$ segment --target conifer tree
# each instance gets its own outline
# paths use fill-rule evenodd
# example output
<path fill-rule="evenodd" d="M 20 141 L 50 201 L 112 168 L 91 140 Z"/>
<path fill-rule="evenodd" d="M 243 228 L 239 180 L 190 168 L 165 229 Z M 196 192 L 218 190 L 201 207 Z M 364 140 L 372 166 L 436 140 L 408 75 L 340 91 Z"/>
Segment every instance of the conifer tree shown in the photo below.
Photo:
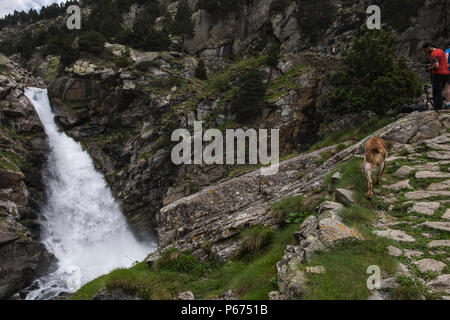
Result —
<path fill-rule="evenodd" d="M 194 23 L 192 19 L 192 14 L 193 14 L 192 10 L 189 5 L 188 0 L 180 0 L 178 3 L 177 11 L 175 15 L 171 30 L 173 35 L 180 36 L 180 44 L 181 52 L 184 52 L 184 47 L 186 39 L 191 39 L 194 35 Z"/>

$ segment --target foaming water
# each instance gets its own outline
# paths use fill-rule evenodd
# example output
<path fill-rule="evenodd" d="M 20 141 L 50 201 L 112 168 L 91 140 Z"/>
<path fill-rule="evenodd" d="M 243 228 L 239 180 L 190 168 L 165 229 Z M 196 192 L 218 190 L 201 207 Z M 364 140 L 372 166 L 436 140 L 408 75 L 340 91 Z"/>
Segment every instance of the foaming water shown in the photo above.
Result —
<path fill-rule="evenodd" d="M 53 253 L 59 261 L 55 272 L 38 280 L 31 286 L 26 299 L 49 299 L 63 292 L 75 292 L 77 279 L 84 284 L 103 274 L 122 267 L 130 267 L 134 262 L 143 260 L 147 255 L 156 249 L 156 243 L 139 243 L 129 229 L 118 204 L 115 200 L 103 176 L 96 171 L 92 160 L 79 144 L 63 132 L 59 131 L 54 121 L 54 115 L 51 109 L 46 89 L 27 88 L 24 93 L 31 101 L 45 128 L 50 148 L 47 166 L 44 172 L 44 180 L 48 197 L 47 203 L 42 212 L 43 220 L 42 240 L 49 252 Z M 70 281 L 75 281 L 73 286 Z"/>

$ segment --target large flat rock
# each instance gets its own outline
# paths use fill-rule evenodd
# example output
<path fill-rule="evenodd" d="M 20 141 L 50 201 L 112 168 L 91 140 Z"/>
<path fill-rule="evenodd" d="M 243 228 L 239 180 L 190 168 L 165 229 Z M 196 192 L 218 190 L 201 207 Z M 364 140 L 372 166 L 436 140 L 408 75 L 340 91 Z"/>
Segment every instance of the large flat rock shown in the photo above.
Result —
<path fill-rule="evenodd" d="M 438 191 L 450 189 L 450 180 L 446 180 L 444 181 L 430 184 L 427 188 L 427 191 Z"/>
<path fill-rule="evenodd" d="M 428 152 L 427 155 L 429 158 L 441 160 L 450 160 L 450 151 L 430 151 L 432 152 Z"/>
<path fill-rule="evenodd" d="M 450 174 L 449 172 L 431 171 L 420 171 L 415 174 L 416 179 L 424 179 L 443 178 L 450 178 Z"/>
<path fill-rule="evenodd" d="M 417 226 L 424 227 L 435 230 L 444 231 L 450 232 L 450 222 L 432 221 L 427 221 Z"/>
<path fill-rule="evenodd" d="M 412 263 L 416 265 L 420 272 L 424 273 L 427 272 L 432 272 L 441 273 L 443 269 L 447 266 L 447 264 L 437 260 L 431 259 L 423 259 Z"/>
<path fill-rule="evenodd" d="M 442 196 L 446 197 L 450 197 L 450 191 L 413 191 L 415 192 L 411 192 L 405 193 L 405 197 L 410 200 L 415 200 L 426 199 L 434 197 L 442 197 Z"/>
<path fill-rule="evenodd" d="M 374 234 L 378 235 L 378 236 L 401 242 L 415 242 L 414 238 L 403 231 L 399 230 L 389 229 L 385 229 L 387 230 L 377 231 L 379 230 L 374 231 Z"/>
<path fill-rule="evenodd" d="M 407 211 L 410 213 L 416 212 L 417 213 L 428 215 L 432 215 L 439 209 L 441 204 L 438 202 L 417 202 Z"/>
<path fill-rule="evenodd" d="M 429 248 L 446 247 L 450 247 L 450 240 L 432 240 L 428 245 Z"/>

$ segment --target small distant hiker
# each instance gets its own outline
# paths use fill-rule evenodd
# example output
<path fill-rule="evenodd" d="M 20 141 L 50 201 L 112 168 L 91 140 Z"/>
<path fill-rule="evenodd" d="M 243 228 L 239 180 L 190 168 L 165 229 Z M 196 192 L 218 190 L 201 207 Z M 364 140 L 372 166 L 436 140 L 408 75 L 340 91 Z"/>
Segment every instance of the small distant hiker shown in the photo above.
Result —
<path fill-rule="evenodd" d="M 423 49 L 426 53 L 430 55 L 430 66 L 426 68 L 429 72 L 430 69 L 432 73 L 433 98 L 434 104 L 434 108 L 438 110 L 442 109 L 443 101 L 442 93 L 444 89 L 450 80 L 450 73 L 448 65 L 447 58 L 445 52 L 438 48 L 434 45 L 430 43 L 423 44 Z M 446 94 L 446 100 L 448 101 L 449 98 Z"/>
<path fill-rule="evenodd" d="M 323 46 L 324 50 L 324 52 L 327 56 L 328 52 L 328 48 L 327 44 L 324 44 L 324 48 Z"/>
<path fill-rule="evenodd" d="M 445 90 L 444 88 L 446 95 L 445 93 L 446 101 L 446 108 L 450 108 L 450 78 L 449 81 L 448 80 Z M 450 70 L 450 42 L 448 42 L 447 45 L 445 52 L 447 59 L 448 67 L 449 72 Z"/>
<path fill-rule="evenodd" d="M 332 55 L 335 56 L 336 54 L 336 49 L 334 45 L 332 47 Z"/>

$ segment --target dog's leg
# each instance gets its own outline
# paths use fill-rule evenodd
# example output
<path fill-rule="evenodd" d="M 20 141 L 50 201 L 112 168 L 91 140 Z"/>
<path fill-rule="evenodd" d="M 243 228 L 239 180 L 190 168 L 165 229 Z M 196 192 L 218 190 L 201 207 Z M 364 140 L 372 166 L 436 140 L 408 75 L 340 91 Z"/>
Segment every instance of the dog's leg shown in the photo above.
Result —
<path fill-rule="evenodd" d="M 377 178 L 377 184 L 378 186 L 381 182 L 381 179 L 386 167 L 387 159 L 387 153 L 384 157 L 384 160 L 380 166 L 380 168 Z"/>
<path fill-rule="evenodd" d="M 366 162 L 364 166 L 365 166 L 365 172 L 368 183 L 368 199 L 372 199 L 373 195 L 373 191 L 372 176 L 371 178 L 372 172 L 372 168 L 371 164 L 370 164 Z"/>

